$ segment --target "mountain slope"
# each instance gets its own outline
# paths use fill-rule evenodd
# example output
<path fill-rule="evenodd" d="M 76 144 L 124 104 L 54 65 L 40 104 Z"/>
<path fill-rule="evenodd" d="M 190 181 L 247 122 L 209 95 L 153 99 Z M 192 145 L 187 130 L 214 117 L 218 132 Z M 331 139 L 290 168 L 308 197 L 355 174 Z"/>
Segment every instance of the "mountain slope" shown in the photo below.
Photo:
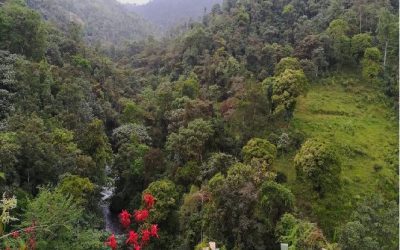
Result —
<path fill-rule="evenodd" d="M 61 29 L 65 30 L 70 22 L 74 22 L 82 25 L 84 34 L 85 40 L 92 44 L 99 42 L 104 45 L 119 44 L 127 40 L 136 40 L 144 38 L 151 34 L 151 26 L 136 14 L 127 11 L 121 4 L 114 0 L 72 0 L 68 1 L 58 0 L 28 0 L 28 5 L 32 8 L 38 10 L 44 18 L 57 24 Z"/>
<path fill-rule="evenodd" d="M 322 199 L 316 197 L 310 201 L 303 188 L 295 182 L 296 172 L 293 163 L 293 155 L 284 155 L 279 158 L 275 167 L 287 176 L 289 184 L 295 192 L 302 211 L 312 217 L 318 217 L 321 226 L 325 232 L 334 233 L 334 227 L 338 226 L 350 216 L 351 212 L 361 197 L 373 193 L 379 193 L 387 199 L 396 199 L 397 195 L 395 191 L 398 185 L 397 166 L 398 159 L 397 154 L 397 133 L 398 129 L 394 112 L 390 106 L 390 100 L 379 92 L 378 87 L 366 82 L 359 81 L 356 75 L 337 76 L 328 78 L 313 86 L 305 97 L 300 98 L 291 126 L 301 132 L 307 137 L 321 137 L 333 141 L 338 145 L 342 166 L 342 190 L 336 194 L 328 195 Z M 323 207 L 330 207 L 330 210 Z"/>
<path fill-rule="evenodd" d="M 154 0 L 144 5 L 127 5 L 128 9 L 133 11 L 142 16 L 154 24 L 162 28 L 169 28 L 181 22 L 186 21 L 190 19 L 197 20 L 206 12 L 209 12 L 213 5 L 222 2 L 222 0 Z"/>

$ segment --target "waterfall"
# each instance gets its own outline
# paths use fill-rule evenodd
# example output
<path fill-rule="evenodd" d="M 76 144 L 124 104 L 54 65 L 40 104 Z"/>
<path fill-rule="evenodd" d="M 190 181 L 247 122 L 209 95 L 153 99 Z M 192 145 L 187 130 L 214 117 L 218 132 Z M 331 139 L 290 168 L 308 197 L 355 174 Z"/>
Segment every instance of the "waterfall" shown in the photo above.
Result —
<path fill-rule="evenodd" d="M 118 215 L 114 213 L 110 210 L 110 199 L 113 195 L 115 190 L 115 186 L 113 185 L 114 181 L 113 181 L 108 184 L 102 187 L 101 194 L 101 201 L 100 206 L 103 216 L 103 218 L 105 222 L 105 230 L 111 233 L 117 234 L 121 234 L 122 232 L 118 219 Z M 106 174 L 109 175 L 110 170 L 110 166 L 106 166 Z"/>

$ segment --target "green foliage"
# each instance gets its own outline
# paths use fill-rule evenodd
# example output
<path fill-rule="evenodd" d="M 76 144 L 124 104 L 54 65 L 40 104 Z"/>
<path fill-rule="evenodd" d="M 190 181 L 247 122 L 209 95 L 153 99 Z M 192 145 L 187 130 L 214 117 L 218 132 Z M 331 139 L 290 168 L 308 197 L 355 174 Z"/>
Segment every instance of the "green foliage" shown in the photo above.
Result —
<path fill-rule="evenodd" d="M 187 127 L 181 127 L 177 133 L 172 133 L 168 136 L 166 145 L 166 149 L 170 152 L 174 160 L 178 162 L 189 160 L 191 159 L 202 160 L 205 149 L 206 142 L 208 141 L 214 132 L 210 122 L 206 121 L 202 119 L 197 119 L 190 122 Z"/>
<path fill-rule="evenodd" d="M 111 147 L 108 141 L 108 139 L 104 132 L 104 128 L 103 123 L 101 120 L 96 119 L 90 122 L 83 133 L 81 138 L 79 138 L 79 145 L 82 150 L 86 153 L 92 157 L 96 164 L 96 167 L 98 172 L 97 176 L 93 176 L 95 182 L 103 180 L 104 176 L 104 169 L 106 165 L 110 163 L 112 155 Z"/>
<path fill-rule="evenodd" d="M 58 184 L 57 191 L 59 191 L 66 196 L 72 197 L 75 203 L 85 206 L 88 205 L 88 201 L 94 193 L 95 186 L 94 185 L 88 178 L 84 178 L 74 175 L 65 175 Z"/>
<path fill-rule="evenodd" d="M 351 51 L 351 40 L 347 35 L 350 29 L 348 22 L 342 19 L 334 19 L 329 25 L 326 31 L 330 38 L 332 42 L 333 57 L 339 65 L 343 65 L 349 63 L 350 59 Z"/>
<path fill-rule="evenodd" d="M 146 128 L 142 125 L 129 123 L 127 124 L 122 125 L 119 127 L 114 129 L 112 133 L 113 144 L 118 148 L 120 146 L 125 143 L 127 143 L 133 141 L 137 141 L 144 144 L 148 144 L 151 142 L 151 138 L 148 133 Z"/>
<path fill-rule="evenodd" d="M 141 198 L 140 194 L 146 186 L 145 180 L 146 176 L 145 169 L 145 157 L 150 148 L 146 145 L 134 140 L 133 141 L 122 144 L 118 149 L 113 166 L 113 171 L 114 175 L 119 177 L 119 181 L 116 185 L 115 195 L 112 200 L 112 209 L 119 212 L 129 206 L 137 206 Z"/>
<path fill-rule="evenodd" d="M 72 61 L 74 65 L 83 69 L 84 70 L 91 70 L 91 68 L 90 61 L 84 58 L 80 55 L 75 55 L 73 56 L 72 57 Z"/>
<path fill-rule="evenodd" d="M 375 62 L 379 62 L 381 59 L 381 53 L 379 49 L 375 47 L 371 47 L 373 48 L 366 48 L 364 55 L 364 59 L 367 60 L 373 61 Z"/>
<path fill-rule="evenodd" d="M 190 248 L 195 245 L 201 240 L 201 235 L 197 232 L 201 232 L 202 224 L 202 210 L 204 202 L 207 201 L 207 193 L 201 191 L 195 186 L 190 187 L 190 192 L 183 195 L 183 201 L 181 206 L 179 210 L 179 214 L 180 230 L 182 237 L 182 247 Z"/>
<path fill-rule="evenodd" d="M 337 154 L 332 145 L 319 139 L 308 139 L 302 146 L 300 150 L 296 155 L 294 159 L 294 163 L 298 177 L 309 182 L 316 192 L 317 191 L 322 197 L 327 192 L 333 192 L 340 184 L 340 177 L 341 168 Z"/>
<path fill-rule="evenodd" d="M 0 169 L 3 173 L 7 184 L 8 183 L 17 182 L 19 178 L 16 170 L 16 166 L 17 166 L 21 148 L 17 141 L 16 134 L 12 133 L 2 132 L 4 133 L 0 133 Z"/>
<path fill-rule="evenodd" d="M 35 9 L 49 20 L 54 23 L 62 30 L 68 30 L 71 22 L 75 24 L 73 28 L 83 27 L 80 31 L 84 36 L 84 40 L 88 42 L 94 46 L 99 44 L 107 48 L 112 52 L 113 45 L 115 46 L 122 45 L 124 41 L 143 39 L 152 34 L 154 30 L 149 24 L 127 9 L 127 8 L 115 1 L 103 1 L 99 0 L 91 1 L 82 1 L 74 0 L 67 2 L 61 0 L 51 1 L 29 0 L 28 3 L 31 8 Z"/>
<path fill-rule="evenodd" d="M 297 58 L 289 57 L 285 57 L 284 59 L 283 57 L 275 67 L 275 76 L 278 76 L 285 72 L 285 70 L 289 69 L 294 70 L 300 70 L 301 68 L 300 62 L 299 62 Z"/>
<path fill-rule="evenodd" d="M 362 73 L 363 77 L 368 80 L 376 80 L 381 71 L 381 63 L 380 65 L 381 54 L 378 48 L 374 47 L 370 48 L 365 49 L 364 57 L 362 60 L 362 67 L 363 65 Z"/>
<path fill-rule="evenodd" d="M 332 37 L 335 39 L 339 39 L 340 37 L 347 36 L 347 35 L 349 31 L 349 25 L 346 20 L 340 19 L 336 19 L 332 21 L 331 21 L 328 28 L 327 29 L 327 33 Z"/>
<path fill-rule="evenodd" d="M 296 197 L 297 201 L 303 204 L 296 207 L 303 214 L 310 214 L 310 218 L 314 219 L 323 230 L 325 234 L 331 241 L 336 234 L 335 229 L 347 222 L 356 205 L 354 201 L 360 196 L 364 196 L 373 193 L 378 193 L 387 199 L 397 199 L 397 167 L 392 168 L 389 162 L 384 159 L 389 155 L 398 161 L 396 132 L 397 128 L 396 119 L 392 119 L 393 113 L 389 99 L 380 92 L 378 87 L 360 79 L 359 73 L 349 75 L 336 75 L 321 80 L 321 84 L 312 87 L 306 96 L 298 98 L 298 106 L 290 126 L 294 129 L 301 131 L 307 138 L 321 137 L 327 141 L 331 141 L 337 148 L 337 153 L 340 157 L 342 168 L 340 177 L 342 188 L 338 191 L 328 194 L 322 199 L 316 195 L 310 195 L 310 190 L 302 183 L 297 185 L 296 178 L 296 171 L 293 163 L 294 153 L 284 154 L 277 157 L 274 164 L 276 170 L 284 173 L 288 178 L 287 183 Z M 383 166 L 380 174 L 374 171 L 374 164 Z M 388 139 L 384 141 L 379 139 L 383 137 Z M 366 140 L 374 143 L 365 144 Z"/>
<path fill-rule="evenodd" d="M 330 249 L 329 245 L 326 239 L 321 230 L 317 226 L 316 224 L 303 220 L 296 218 L 292 214 L 286 213 L 281 218 L 276 227 L 276 233 L 279 238 L 279 242 L 284 242 L 289 244 L 289 249 L 292 250 L 308 249 L 309 250 L 316 250 L 324 248 L 326 249 Z"/>
<path fill-rule="evenodd" d="M 396 249 L 399 247 L 398 220 L 399 211 L 398 206 L 395 201 L 388 201 L 378 196 L 375 195 L 367 198 L 357 206 L 357 208 L 353 213 L 350 222 L 345 224 L 342 230 L 339 242 L 343 250 L 347 250 L 356 248 L 369 249 Z"/>
<path fill-rule="evenodd" d="M 99 233 L 93 230 L 88 231 L 79 224 L 82 220 L 83 212 L 82 208 L 73 201 L 73 198 L 66 196 L 60 192 L 55 190 L 51 190 L 47 188 L 42 188 L 36 198 L 30 201 L 27 208 L 20 225 L 22 227 L 29 227 L 34 223 L 37 228 L 35 231 L 35 235 L 37 242 L 37 247 L 45 249 L 69 249 L 73 243 L 76 248 L 74 249 L 95 249 L 99 247 L 100 235 Z M 93 238 L 89 241 L 82 244 L 78 244 L 74 243 L 77 239 L 84 238 L 89 232 Z"/>
<path fill-rule="evenodd" d="M 10 135 L 6 136 L 8 143 L 2 146 L 4 150 L 8 150 L 8 152 L 4 152 L 11 161 L 14 158 L 18 159 L 14 166 L 10 165 L 13 161 L 6 165 L 7 170 L 6 174 L 12 176 L 18 173 L 18 178 L 13 179 L 14 183 L 17 183 L 27 191 L 35 192 L 37 185 L 52 183 L 57 182 L 57 176 L 62 173 L 73 169 L 75 167 L 77 155 L 81 152 L 77 149 L 77 145 L 72 141 L 73 137 L 70 131 L 62 129 L 54 129 L 53 131 L 45 126 L 44 121 L 35 115 L 29 117 L 16 117 L 12 123 L 18 127 L 15 129 L 16 133 L 10 137 Z M 23 122 L 19 121 L 23 118 Z"/>
<path fill-rule="evenodd" d="M 199 175 L 200 171 L 199 167 L 196 162 L 188 161 L 183 167 L 179 167 L 176 171 L 175 175 L 176 181 L 179 185 L 180 184 L 184 186 L 187 186 L 195 182 Z"/>
<path fill-rule="evenodd" d="M 264 215 L 267 218 L 266 222 L 272 229 L 275 225 L 283 214 L 290 212 L 294 209 L 294 203 L 295 199 L 294 196 L 290 190 L 282 185 L 272 181 L 267 181 L 262 184 L 260 192 L 259 204 L 260 208 L 260 213 Z"/>
<path fill-rule="evenodd" d="M 197 78 L 195 74 L 191 74 L 188 79 L 178 81 L 176 84 L 175 89 L 176 87 L 178 94 L 179 92 L 179 96 L 184 97 L 184 96 L 194 99 L 198 96 L 199 92 L 199 88 L 200 88 Z"/>
<path fill-rule="evenodd" d="M 358 61 L 362 56 L 363 56 L 366 49 L 371 47 L 372 39 L 371 35 L 367 33 L 360 33 L 362 34 L 357 34 L 352 37 L 351 40 L 351 48 L 353 56 L 355 56 Z"/>
<path fill-rule="evenodd" d="M 124 108 L 121 115 L 121 122 L 124 123 L 134 123 L 142 121 L 144 113 L 144 112 L 141 107 L 134 102 L 132 101 L 125 101 L 124 104 Z"/>
<path fill-rule="evenodd" d="M 271 100 L 272 106 L 271 110 L 274 115 L 279 115 L 283 113 L 284 117 L 287 119 L 291 118 L 296 104 L 296 99 L 300 94 L 304 93 L 307 87 L 308 83 L 307 79 L 302 70 L 286 69 L 284 72 L 277 76 L 272 78 L 268 78 L 263 81 L 263 85 L 267 88 L 267 92 L 268 96 Z"/>
<path fill-rule="evenodd" d="M 14 103 L 15 93 L 17 90 L 16 85 L 16 78 L 15 65 L 17 58 L 17 56 L 6 51 L 0 50 L 0 111 L 0 125 L 4 119 L 8 117 L 14 111 L 15 107 Z"/>
<path fill-rule="evenodd" d="M 293 196 L 289 190 L 277 184 L 263 184 L 261 190 L 259 188 L 263 181 L 260 177 L 255 169 L 250 166 L 238 163 L 229 168 L 226 177 L 218 172 L 208 183 L 208 191 L 211 192 L 211 200 L 207 204 L 205 208 L 204 220 L 206 228 L 206 236 L 211 238 L 222 244 L 226 245 L 227 249 L 260 248 L 265 248 L 274 244 L 273 228 L 272 224 L 281 211 L 291 210 L 293 205 Z"/>
<path fill-rule="evenodd" d="M 160 239 L 146 247 L 150 249 L 193 249 L 199 242 L 216 241 L 219 247 L 229 249 L 269 249 L 285 239 L 295 249 L 334 248 L 324 239 L 324 233 L 331 240 L 339 240 L 343 248 L 352 249 L 358 243 L 364 248 L 396 248 L 396 230 L 388 218 L 395 218 L 394 204 L 375 202 L 380 208 L 361 207 L 359 215 L 350 216 L 358 199 L 369 193 L 377 193 L 391 200 L 398 196 L 397 150 L 395 115 L 388 107 L 394 100 L 383 95 L 396 96 L 398 69 L 397 8 L 393 2 L 353 1 L 248 1 L 226 0 L 222 8 L 218 5 L 198 23 L 191 21 L 172 30 L 165 39 L 126 42 L 121 46 L 121 40 L 146 36 L 147 32 L 137 34 L 142 22 L 114 1 L 93 0 L 51 1 L 28 0 L 29 5 L 57 26 L 45 25 L 40 16 L 16 0 L 3 1 L 0 13 L 0 86 L 0 173 L 4 173 L 0 189 L 16 195 L 20 204 L 15 213 L 27 213 L 22 225 L 29 225 L 36 215 L 43 230 L 38 230 L 38 249 L 102 249 L 101 232 L 85 227 L 94 223 L 87 218 L 97 218 L 99 197 L 94 190 L 109 179 L 115 180 L 115 192 L 110 201 L 113 213 L 139 206 L 143 192 L 151 192 L 157 198 L 155 215 L 149 219 L 160 226 Z M 48 184 L 56 186 L 56 191 L 36 188 Z M 308 86 L 308 79 L 314 81 L 307 96 L 303 96 Z M 310 138 L 295 156 L 297 150 L 305 137 Z M 284 213 L 295 211 L 298 218 L 286 215 L 279 221 Z M 340 72 L 354 71 L 354 76 L 342 76 Z M 17 240 L 9 239 L 10 246 L 17 249 Z M 388 234 L 393 241 L 384 242 L 383 233 Z M 187 191 L 191 190 L 180 200 L 180 190 Z M 322 230 L 304 218 L 314 220 Z M 106 178 L 106 170 L 111 170 L 110 178 Z M 25 206 L 28 195 L 33 199 Z M 361 73 L 365 82 L 357 80 Z M 241 155 L 244 163 L 237 163 Z M 341 166 L 336 155 L 341 155 Z"/>
<path fill-rule="evenodd" d="M 171 246 L 171 240 L 176 241 L 177 234 L 176 234 L 179 223 L 177 216 L 178 216 L 177 212 L 179 199 L 179 195 L 177 188 L 173 182 L 167 179 L 162 179 L 151 183 L 149 185 L 143 192 L 143 194 L 147 193 L 151 193 L 155 197 L 156 201 L 154 208 L 155 210 L 151 212 L 150 221 L 152 223 L 157 223 L 160 227 L 160 235 L 162 235 L 159 240 L 154 246 L 155 249 L 165 249 Z"/>
<path fill-rule="evenodd" d="M 207 162 L 203 163 L 200 168 L 201 173 L 200 174 L 202 180 L 206 180 L 209 179 L 219 172 L 225 174 L 229 168 L 231 166 L 237 162 L 237 160 L 234 156 L 223 153 L 212 153 L 208 159 Z"/>
<path fill-rule="evenodd" d="M 12 0 L 4 2 L 0 10 L 0 49 L 8 50 L 13 53 L 24 55 L 35 60 L 39 60 L 43 58 L 46 44 L 46 28 L 38 13 L 26 7 L 19 1 Z"/>
<path fill-rule="evenodd" d="M 245 146 L 243 147 L 242 152 L 243 158 L 245 163 L 250 164 L 251 164 L 252 160 L 256 160 L 262 162 L 267 166 L 271 166 L 273 162 L 276 157 L 277 151 L 275 145 L 271 144 L 268 140 L 259 138 L 254 138 L 250 140 L 249 140 Z"/>
<path fill-rule="evenodd" d="M 155 210 L 152 214 L 152 221 L 163 222 L 169 219 L 171 215 L 174 211 L 176 209 L 179 197 L 179 193 L 177 191 L 174 183 L 167 179 L 151 182 L 148 187 L 143 192 L 143 194 L 147 193 L 151 193 L 156 199 Z"/>

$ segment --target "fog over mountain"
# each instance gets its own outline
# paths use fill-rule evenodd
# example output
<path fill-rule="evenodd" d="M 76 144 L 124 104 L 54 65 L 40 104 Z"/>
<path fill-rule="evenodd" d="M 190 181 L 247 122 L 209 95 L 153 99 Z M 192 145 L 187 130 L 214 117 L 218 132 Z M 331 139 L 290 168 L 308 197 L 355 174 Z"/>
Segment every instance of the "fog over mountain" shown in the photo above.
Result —
<path fill-rule="evenodd" d="M 82 26 L 85 40 L 92 44 L 99 42 L 102 44 L 118 44 L 128 40 L 136 40 L 146 38 L 151 32 L 152 28 L 145 20 L 134 13 L 126 10 L 121 3 L 115 0 L 72 0 L 68 1 L 58 0 L 28 0 L 27 2 L 30 7 L 39 11 L 45 19 L 57 24 L 60 28 L 65 30 L 70 22 L 76 23 Z"/>
<path fill-rule="evenodd" d="M 143 5 L 127 4 L 128 8 L 134 12 L 140 15 L 149 21 L 163 29 L 170 28 L 180 23 L 190 20 L 198 21 L 204 14 L 209 12 L 213 5 L 222 2 L 222 0 L 153 0 L 148 3 Z"/>

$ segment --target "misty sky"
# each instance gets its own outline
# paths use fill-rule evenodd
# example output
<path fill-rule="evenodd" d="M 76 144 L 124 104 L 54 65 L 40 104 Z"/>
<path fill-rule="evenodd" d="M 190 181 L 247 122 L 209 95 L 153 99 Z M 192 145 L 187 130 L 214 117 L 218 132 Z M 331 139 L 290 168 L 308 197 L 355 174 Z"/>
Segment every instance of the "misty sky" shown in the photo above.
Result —
<path fill-rule="evenodd" d="M 144 4 L 150 1 L 148 0 L 118 0 L 119 2 L 126 3 L 133 3 L 140 4 Z"/>

